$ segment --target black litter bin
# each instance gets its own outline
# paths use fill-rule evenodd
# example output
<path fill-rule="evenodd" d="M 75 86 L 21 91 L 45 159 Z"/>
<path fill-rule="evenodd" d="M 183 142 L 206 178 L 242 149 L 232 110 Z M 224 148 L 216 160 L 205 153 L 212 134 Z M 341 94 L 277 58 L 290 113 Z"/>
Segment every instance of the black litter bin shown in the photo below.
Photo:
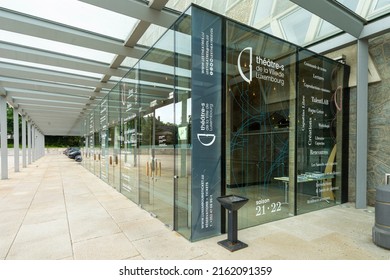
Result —
<path fill-rule="evenodd" d="M 229 195 L 225 196 L 219 197 L 217 199 L 221 204 L 224 208 L 228 210 L 228 239 L 219 242 L 217 243 L 232 252 L 243 248 L 248 247 L 248 245 L 238 240 L 237 236 L 238 226 L 237 211 L 248 202 L 249 199 L 241 196 L 233 195 Z"/>
<path fill-rule="evenodd" d="M 390 250 L 390 185 L 384 185 L 376 188 L 375 214 L 375 224 L 372 230 L 372 238 L 374 243 L 379 246 Z"/>

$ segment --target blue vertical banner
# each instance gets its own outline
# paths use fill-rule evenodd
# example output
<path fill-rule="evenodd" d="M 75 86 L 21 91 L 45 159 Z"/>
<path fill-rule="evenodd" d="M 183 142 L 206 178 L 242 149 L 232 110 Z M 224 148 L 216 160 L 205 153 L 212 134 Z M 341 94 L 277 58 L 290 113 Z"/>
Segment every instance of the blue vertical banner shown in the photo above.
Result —
<path fill-rule="evenodd" d="M 222 51 L 222 18 L 193 6 L 192 11 L 192 134 L 192 200 L 191 204 L 192 220 L 192 240 L 197 240 L 218 234 L 221 230 L 221 219 L 220 206 L 216 198 L 221 195 L 221 161 L 222 151 L 221 147 L 222 121 Z"/>

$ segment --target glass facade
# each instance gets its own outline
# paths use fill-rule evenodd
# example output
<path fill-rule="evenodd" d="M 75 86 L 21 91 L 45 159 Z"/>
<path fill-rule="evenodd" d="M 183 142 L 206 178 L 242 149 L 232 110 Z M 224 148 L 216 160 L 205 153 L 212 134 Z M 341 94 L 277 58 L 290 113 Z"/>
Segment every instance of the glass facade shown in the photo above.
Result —
<path fill-rule="evenodd" d="M 290 202 L 295 200 L 290 196 L 294 193 L 288 181 L 279 179 L 289 178 L 289 174 L 295 174 L 289 169 L 294 167 L 294 138 L 295 132 L 293 115 L 294 111 L 296 86 L 295 82 L 296 72 L 296 47 L 290 43 L 286 42 L 233 22 L 227 21 L 226 26 L 227 35 L 226 42 L 227 73 L 226 118 L 226 168 L 227 172 L 226 193 L 239 195 L 249 198 L 249 202 L 241 209 L 239 222 L 242 227 L 246 227 L 287 217 L 294 211 Z"/>
<path fill-rule="evenodd" d="M 238 213 L 239 228 L 244 228 L 331 206 L 344 201 L 346 193 L 344 150 L 345 113 L 348 106 L 348 93 L 346 89 L 348 66 L 309 52 L 295 45 L 192 5 L 119 82 L 83 122 L 85 142 L 83 163 L 85 167 L 171 228 L 193 241 L 220 234 L 225 230 L 225 212 L 216 197 L 233 194 L 246 197 L 250 200 Z"/>

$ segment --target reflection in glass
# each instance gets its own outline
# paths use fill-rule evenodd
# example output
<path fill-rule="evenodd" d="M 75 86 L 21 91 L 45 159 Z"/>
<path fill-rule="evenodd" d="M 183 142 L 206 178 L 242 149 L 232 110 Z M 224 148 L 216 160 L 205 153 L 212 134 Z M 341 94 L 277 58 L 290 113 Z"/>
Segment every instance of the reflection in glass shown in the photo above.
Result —
<path fill-rule="evenodd" d="M 174 198 L 173 190 L 174 168 L 174 145 L 176 133 L 174 122 L 174 110 L 173 101 L 174 81 L 174 73 L 164 71 L 163 67 L 170 67 L 174 65 L 174 52 L 172 43 L 174 39 L 172 30 L 166 32 L 163 36 L 149 51 L 142 59 L 138 65 L 139 77 L 140 82 L 139 86 L 140 92 L 139 127 L 141 134 L 140 146 L 138 151 L 140 168 L 139 186 L 140 204 L 148 211 L 157 217 L 168 226 L 173 228 Z M 149 67 L 151 63 L 160 65 L 157 67 Z"/>
<path fill-rule="evenodd" d="M 297 101 L 299 104 L 297 114 L 298 129 L 297 140 L 297 213 L 299 214 L 331 206 L 341 202 L 342 184 L 342 152 L 343 136 L 342 132 L 343 118 L 343 109 L 347 104 L 347 99 L 344 93 L 344 86 L 343 82 L 344 72 L 342 64 L 301 49 L 299 53 L 299 76 Z"/>
<path fill-rule="evenodd" d="M 295 47 L 288 43 L 271 38 L 264 34 L 228 21 L 227 26 L 227 69 L 229 69 L 227 78 L 226 137 L 226 159 L 227 185 L 226 194 L 234 194 L 249 198 L 249 202 L 238 212 L 240 228 L 256 225 L 269 221 L 288 217 L 292 210 L 293 200 L 289 203 L 289 150 L 293 126 L 290 127 L 290 108 L 295 104 L 290 99 L 294 96 L 295 88 L 293 81 L 295 76 Z"/>
<path fill-rule="evenodd" d="M 176 75 L 175 106 L 175 125 L 177 130 L 175 158 L 175 229 L 189 240 L 191 237 L 191 162 L 192 158 L 191 137 L 191 118 L 192 114 L 191 105 L 191 76 L 186 75 L 186 69 L 191 69 L 191 61 L 189 56 L 185 55 L 186 52 L 181 52 L 181 54 L 177 54 L 175 71 Z M 191 33 L 191 17 L 185 15 L 179 20 L 175 26 L 175 48 L 179 47 L 187 49 L 187 52 L 191 53 L 191 40 L 178 40 L 179 36 L 190 37 Z"/>

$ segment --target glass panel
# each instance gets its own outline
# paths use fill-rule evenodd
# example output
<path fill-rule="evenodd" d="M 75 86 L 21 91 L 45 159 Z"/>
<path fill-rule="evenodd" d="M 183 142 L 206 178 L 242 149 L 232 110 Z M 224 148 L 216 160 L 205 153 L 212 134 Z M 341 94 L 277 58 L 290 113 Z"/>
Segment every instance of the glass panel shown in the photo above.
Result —
<path fill-rule="evenodd" d="M 142 135 L 139 130 L 138 120 L 137 116 L 140 107 L 139 98 L 138 75 L 138 67 L 136 65 L 122 81 L 120 85 L 121 99 L 122 104 L 121 105 L 122 132 L 121 159 L 121 192 L 127 197 L 137 204 L 139 203 L 139 191 L 138 186 L 139 182 L 138 173 L 138 169 L 139 165 L 138 160 L 138 148 L 140 144 L 140 136 Z"/>
<path fill-rule="evenodd" d="M 192 229 L 191 240 L 197 240 L 219 234 L 221 230 L 221 208 L 217 198 L 221 196 L 221 190 L 224 180 L 222 169 L 223 162 L 221 158 L 223 146 L 222 140 L 223 130 L 222 126 L 223 84 L 223 56 L 222 49 L 224 44 L 223 39 L 223 21 L 221 17 L 207 11 L 192 6 L 191 13 L 192 18 L 191 49 L 192 53 L 191 100 L 191 143 L 192 147 L 191 178 L 191 225 Z"/>
<path fill-rule="evenodd" d="M 333 33 L 339 32 L 340 30 L 340 29 L 326 21 L 322 20 L 321 21 L 321 22 L 317 37 L 318 39 L 323 38 L 323 37 L 328 36 Z"/>
<path fill-rule="evenodd" d="M 125 40 L 129 32 L 137 22 L 137 20 L 129 17 L 76 0 L 58 0 L 54 1 L 50 0 L 36 0 L 32 1 L 18 0 L 1 0 L 1 6 L 10 9 L 23 13 L 29 14 L 38 17 L 71 26 L 107 36 Z"/>
<path fill-rule="evenodd" d="M 273 2 L 275 1 L 268 1 L 262 2 L 258 1 L 257 4 L 252 21 L 252 23 L 253 25 L 259 22 L 262 22 L 266 20 L 269 22 L 269 19 L 271 15 L 271 10 L 274 3 Z"/>
<path fill-rule="evenodd" d="M 0 62 L 3 62 L 13 64 L 30 67 L 47 70 L 51 70 L 57 72 L 72 74 L 77 75 L 94 78 L 98 79 L 102 78 L 102 74 L 100 74 L 89 72 L 72 69 L 66 68 L 58 67 L 42 64 L 34 63 L 18 60 L 8 59 L 4 58 L 0 58 Z"/>
<path fill-rule="evenodd" d="M 367 19 L 372 20 L 386 14 L 389 14 L 390 12 L 390 1 L 388 0 L 374 0 L 372 4 L 372 6 L 368 15 L 367 14 Z"/>
<path fill-rule="evenodd" d="M 359 2 L 359 0 L 337 0 L 337 2 L 338 2 L 350 10 L 354 12 L 355 12 Z"/>
<path fill-rule="evenodd" d="M 109 111 L 108 97 L 106 96 L 103 100 L 99 108 L 100 108 L 100 119 L 99 119 L 101 131 L 100 129 L 100 135 L 101 151 L 99 154 L 98 160 L 100 160 L 100 164 L 101 168 L 100 173 L 100 178 L 104 181 L 108 183 L 109 181 L 109 161 L 108 142 L 109 134 L 108 136 L 109 131 L 108 122 L 108 109 Z"/>
<path fill-rule="evenodd" d="M 109 124 L 108 148 L 109 158 L 109 184 L 119 191 L 120 191 L 120 160 L 119 162 L 120 154 L 120 112 L 121 106 L 119 90 L 119 84 L 117 84 L 111 91 L 108 96 L 109 102 L 108 122 Z"/>
<path fill-rule="evenodd" d="M 7 42 L 38 49 L 53 52 L 67 55 L 95 61 L 107 63 L 107 64 L 111 62 L 115 55 L 114 54 L 78 46 L 40 38 L 6 31 L 0 30 L 0 37 Z"/>
<path fill-rule="evenodd" d="M 343 97 L 343 65 L 305 50 L 300 50 L 299 55 L 299 81 L 297 101 L 299 105 L 297 113 L 298 130 L 297 139 L 297 212 L 299 214 L 331 206 L 341 202 L 342 180 L 342 146 L 343 142 L 342 131 L 342 110 L 347 98 Z"/>
<path fill-rule="evenodd" d="M 375 6 L 374 10 L 378 10 L 389 5 L 390 5 L 390 0 L 378 0 Z"/>
<path fill-rule="evenodd" d="M 300 44 L 305 43 L 306 36 L 309 26 L 311 20 L 312 14 L 307 11 L 303 9 L 297 9 L 292 13 L 285 17 L 280 20 L 283 29 L 287 40 L 293 43 Z"/>
<path fill-rule="evenodd" d="M 101 130 L 100 115 L 100 106 L 97 106 L 93 112 L 93 116 L 94 132 L 92 136 L 94 145 L 93 151 L 93 155 L 91 159 L 94 167 L 94 171 L 96 176 L 101 177 L 101 150 L 102 144 L 101 133 L 100 128 Z"/>
<path fill-rule="evenodd" d="M 142 135 L 142 139 L 139 151 L 140 153 L 140 166 L 143 166 L 140 171 L 140 203 L 147 210 L 155 215 L 163 222 L 167 225 L 173 227 L 173 189 L 174 145 L 175 133 L 173 99 L 174 83 L 173 74 L 161 71 L 159 67 L 150 68 L 148 65 L 151 61 L 165 65 L 174 66 L 173 41 L 173 31 L 168 31 L 144 57 L 140 64 L 139 78 L 141 82 L 140 86 L 141 102 L 142 109 L 139 122 Z M 170 40 L 171 44 L 167 44 Z"/>
<path fill-rule="evenodd" d="M 90 159 L 93 158 L 93 117 L 92 119 L 90 113 L 85 119 L 84 124 L 85 125 L 84 129 L 86 137 L 85 139 L 86 143 L 85 144 L 86 148 L 85 151 L 85 155 L 82 162 L 83 162 L 84 167 L 93 173 L 93 171 L 90 165 L 94 162 Z M 91 124 L 91 118 L 92 122 Z M 92 125 L 92 130 L 91 128 Z"/>
<path fill-rule="evenodd" d="M 295 47 L 289 43 L 281 41 L 252 29 L 227 21 L 227 30 L 226 57 L 227 61 L 226 130 L 226 194 L 240 195 L 250 199 L 238 212 L 239 229 L 287 217 L 294 213 L 294 193 L 293 174 L 290 170 L 294 165 L 293 153 L 289 151 L 294 148 L 294 124 L 290 122 L 291 116 L 294 112 L 295 82 Z"/>
<path fill-rule="evenodd" d="M 176 177 L 175 184 L 175 229 L 187 239 L 191 239 L 191 162 L 192 158 L 191 135 L 191 76 L 187 76 L 184 69 L 191 69 L 191 57 L 183 53 L 191 53 L 191 16 L 183 16 L 175 27 L 175 49 L 179 48 L 186 48 L 185 52 L 176 54 L 176 67 L 175 71 L 177 88 L 175 92 L 175 111 L 176 113 L 175 122 L 177 129 L 177 145 L 175 161 L 175 173 Z M 187 38 L 180 41 L 181 37 Z M 178 90 L 178 88 L 184 88 L 184 90 Z M 184 33 L 188 36 L 183 36 Z"/>

